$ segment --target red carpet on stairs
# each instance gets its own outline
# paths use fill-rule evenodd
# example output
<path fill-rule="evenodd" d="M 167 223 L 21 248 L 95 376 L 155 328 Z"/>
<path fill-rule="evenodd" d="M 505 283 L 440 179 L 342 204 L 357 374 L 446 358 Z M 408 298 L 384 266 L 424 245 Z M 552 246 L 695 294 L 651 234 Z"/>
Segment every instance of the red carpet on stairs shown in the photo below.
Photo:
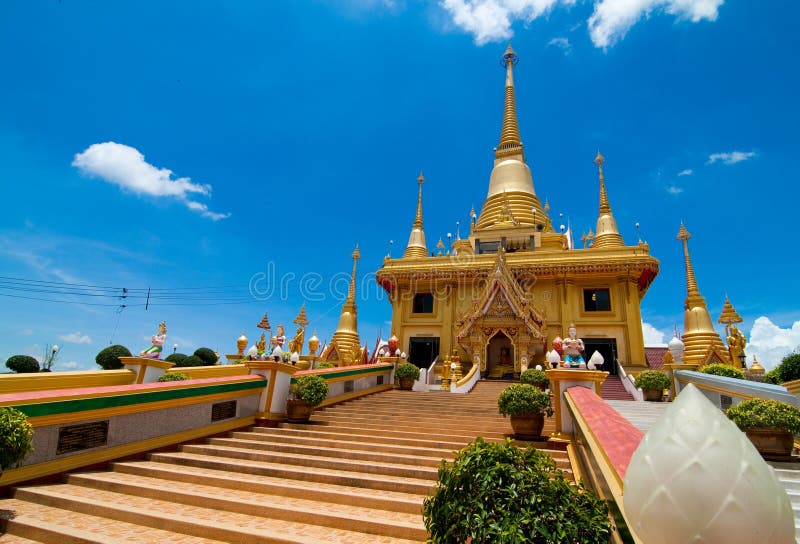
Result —
<path fill-rule="evenodd" d="M 613 375 L 609 375 L 601 387 L 601 395 L 603 399 L 610 400 L 634 400 L 631 394 L 626 391 L 619 376 Z"/>

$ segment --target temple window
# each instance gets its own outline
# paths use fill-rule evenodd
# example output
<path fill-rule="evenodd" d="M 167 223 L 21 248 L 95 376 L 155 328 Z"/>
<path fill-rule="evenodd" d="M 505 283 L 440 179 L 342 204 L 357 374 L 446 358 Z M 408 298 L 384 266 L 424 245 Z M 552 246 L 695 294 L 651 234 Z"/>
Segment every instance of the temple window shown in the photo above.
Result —
<path fill-rule="evenodd" d="M 433 313 L 433 293 L 419 293 L 414 295 L 412 310 L 413 313 Z"/>
<path fill-rule="evenodd" d="M 610 293 L 609 289 L 584 289 L 584 309 L 586 312 L 607 311 L 611 311 L 610 297 Z"/>

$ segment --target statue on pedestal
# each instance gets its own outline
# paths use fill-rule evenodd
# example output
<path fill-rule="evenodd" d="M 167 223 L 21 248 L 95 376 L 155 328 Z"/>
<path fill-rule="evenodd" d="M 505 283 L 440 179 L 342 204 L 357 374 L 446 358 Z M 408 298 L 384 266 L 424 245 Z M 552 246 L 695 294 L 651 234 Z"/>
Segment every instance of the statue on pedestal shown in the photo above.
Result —
<path fill-rule="evenodd" d="M 296 353 L 301 354 L 304 342 L 304 327 L 297 327 L 296 334 L 293 339 L 289 341 L 288 346 L 290 353 Z"/>
<path fill-rule="evenodd" d="M 564 367 L 578 367 L 586 362 L 581 354 L 584 350 L 584 345 L 583 340 L 577 337 L 577 331 L 574 324 L 571 324 L 568 330 L 568 337 L 563 340 L 564 358 Z"/>
<path fill-rule="evenodd" d="M 732 365 L 737 368 L 742 368 L 742 363 L 740 357 L 743 353 L 747 343 L 745 335 L 734 325 L 731 325 L 729 334 L 727 337 L 727 341 L 731 362 Z"/>
<path fill-rule="evenodd" d="M 151 347 L 140 352 L 140 356 L 143 357 L 155 359 L 159 359 L 162 351 L 163 345 L 166 339 L 166 335 L 167 331 L 165 323 L 163 321 L 158 324 L 158 332 L 150 338 L 152 343 Z"/>
<path fill-rule="evenodd" d="M 265 335 L 266 334 L 262 333 L 259 340 L 256 344 L 256 354 L 259 359 L 263 359 L 265 355 L 266 351 L 266 342 Z"/>
<path fill-rule="evenodd" d="M 274 347 L 280 347 L 281 351 L 283 351 L 286 342 L 286 338 L 283 325 L 279 324 L 276 330 L 276 335 L 272 337 L 271 341 L 271 345 L 274 352 Z"/>

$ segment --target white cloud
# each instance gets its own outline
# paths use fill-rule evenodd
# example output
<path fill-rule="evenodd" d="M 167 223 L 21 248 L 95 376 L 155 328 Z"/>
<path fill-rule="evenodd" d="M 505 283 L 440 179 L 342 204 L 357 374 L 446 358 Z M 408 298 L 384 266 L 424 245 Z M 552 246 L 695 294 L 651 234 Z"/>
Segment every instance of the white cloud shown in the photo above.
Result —
<path fill-rule="evenodd" d="M 473 34 L 478 45 L 482 45 L 488 42 L 508 39 L 513 36 L 512 25 L 515 20 L 530 22 L 549 11 L 558 4 L 570 5 L 574 4 L 576 0 L 441 0 L 440 4 L 449 12 L 455 25 Z"/>
<path fill-rule="evenodd" d="M 693 175 L 694 172 L 693 169 L 685 169 L 683 170 L 676 175 L 680 176 L 689 176 Z"/>
<path fill-rule="evenodd" d="M 695 23 L 704 20 L 715 21 L 718 15 L 718 9 L 725 0 L 594 0 L 594 13 L 587 19 L 591 39 L 596 47 L 607 48 L 623 38 L 630 28 L 638 21 L 656 11 L 661 11 L 675 16 L 680 20 L 688 20 Z M 518 20 L 529 23 L 560 5 L 567 6 L 575 4 L 575 0 L 440 0 L 440 5 L 448 12 L 456 26 L 474 35 L 476 44 L 481 45 L 489 42 L 509 39 L 513 36 L 512 25 Z"/>
<path fill-rule="evenodd" d="M 561 48 L 565 55 L 571 54 L 572 48 L 568 38 L 562 37 L 552 38 L 548 43 L 548 46 L 552 46 Z"/>
<path fill-rule="evenodd" d="M 91 338 L 87 335 L 79 332 L 71 333 L 59 336 L 59 339 L 63 341 L 68 343 L 79 344 L 91 344 L 92 342 Z"/>
<path fill-rule="evenodd" d="M 642 321 L 642 330 L 644 338 L 644 345 L 648 347 L 662 347 L 667 345 L 664 339 L 667 334 L 657 329 L 652 325 Z"/>
<path fill-rule="evenodd" d="M 745 161 L 756 156 L 754 151 L 747 152 L 733 151 L 729 152 L 715 153 L 710 155 L 706 164 L 713 164 L 717 162 L 722 162 L 723 164 L 730 165 Z"/>
<path fill-rule="evenodd" d="M 752 364 L 752 355 L 756 356 L 760 364 L 768 370 L 775 368 L 785 356 L 800 349 L 800 321 L 795 321 L 790 328 L 782 328 L 776 325 L 767 316 L 761 316 L 755 320 L 750 332 L 749 342 L 745 349 L 748 356 L 748 364 Z"/>
<path fill-rule="evenodd" d="M 68 361 L 70 362 L 60 363 L 56 363 L 56 366 L 60 367 L 60 369 L 73 370 L 79 367 L 79 363 L 78 363 L 74 361 Z"/>
<path fill-rule="evenodd" d="M 174 178 L 171 170 L 154 166 L 145 161 L 144 155 L 135 148 L 114 142 L 105 142 L 91 145 L 84 151 L 75 155 L 72 165 L 86 175 L 96 177 L 139 195 L 175 198 L 183 202 L 191 209 L 200 213 L 205 217 L 215 220 L 230 216 L 227 214 L 217 214 L 209 211 L 206 205 L 188 200 L 189 196 L 195 194 L 208 196 L 211 192 L 211 186 L 192 183 L 189 177 Z"/>
<path fill-rule="evenodd" d="M 723 4 L 725 0 L 600 0 L 595 2 L 594 11 L 588 21 L 589 30 L 591 39 L 595 46 L 605 48 L 610 47 L 623 38 L 631 27 L 643 17 L 648 17 L 652 12 L 660 10 L 677 17 L 681 20 L 689 20 L 696 23 L 704 19 L 714 22 L 718 15 L 718 8 Z"/>
<path fill-rule="evenodd" d="M 682 193 L 684 190 L 683 188 L 673 185 L 671 185 L 666 188 L 667 192 L 673 195 L 677 195 Z"/>

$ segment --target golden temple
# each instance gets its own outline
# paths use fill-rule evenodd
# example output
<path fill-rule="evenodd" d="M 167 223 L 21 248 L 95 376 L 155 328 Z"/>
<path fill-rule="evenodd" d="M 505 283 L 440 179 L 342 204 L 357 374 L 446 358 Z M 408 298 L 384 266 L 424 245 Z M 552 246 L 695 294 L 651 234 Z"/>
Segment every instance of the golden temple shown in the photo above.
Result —
<path fill-rule="evenodd" d="M 429 253 L 425 240 L 422 211 L 422 176 L 418 177 L 419 188 L 416 213 L 407 247 L 401 258 L 386 257 L 376 279 L 388 294 L 392 307 L 392 328 L 413 363 L 426 367 L 440 354 L 458 353 L 463 360 L 479 364 L 482 374 L 499 377 L 538 364 L 545 365 L 545 354 L 554 339 L 567 335 L 570 324 L 574 323 L 585 343 L 587 356 L 597 350 L 605 358 L 605 369 L 613 371 L 613 360 L 635 371 L 646 367 L 640 308 L 641 301 L 659 270 L 659 261 L 650 255 L 648 244 L 626 245 L 617 227 L 610 204 L 603 169 L 605 159 L 598 151 L 595 161 L 599 177 L 599 209 L 594 240 L 583 249 L 573 248 L 568 234 L 554 231 L 547 203 L 543 206 L 535 191 L 531 171 L 526 160 L 516 113 L 514 67 L 519 60 L 510 44 L 502 57 L 506 72 L 504 109 L 499 143 L 494 152 L 494 164 L 490 174 L 488 192 L 479 215 L 473 213 L 469 238 L 455 240 L 446 252 Z"/>

